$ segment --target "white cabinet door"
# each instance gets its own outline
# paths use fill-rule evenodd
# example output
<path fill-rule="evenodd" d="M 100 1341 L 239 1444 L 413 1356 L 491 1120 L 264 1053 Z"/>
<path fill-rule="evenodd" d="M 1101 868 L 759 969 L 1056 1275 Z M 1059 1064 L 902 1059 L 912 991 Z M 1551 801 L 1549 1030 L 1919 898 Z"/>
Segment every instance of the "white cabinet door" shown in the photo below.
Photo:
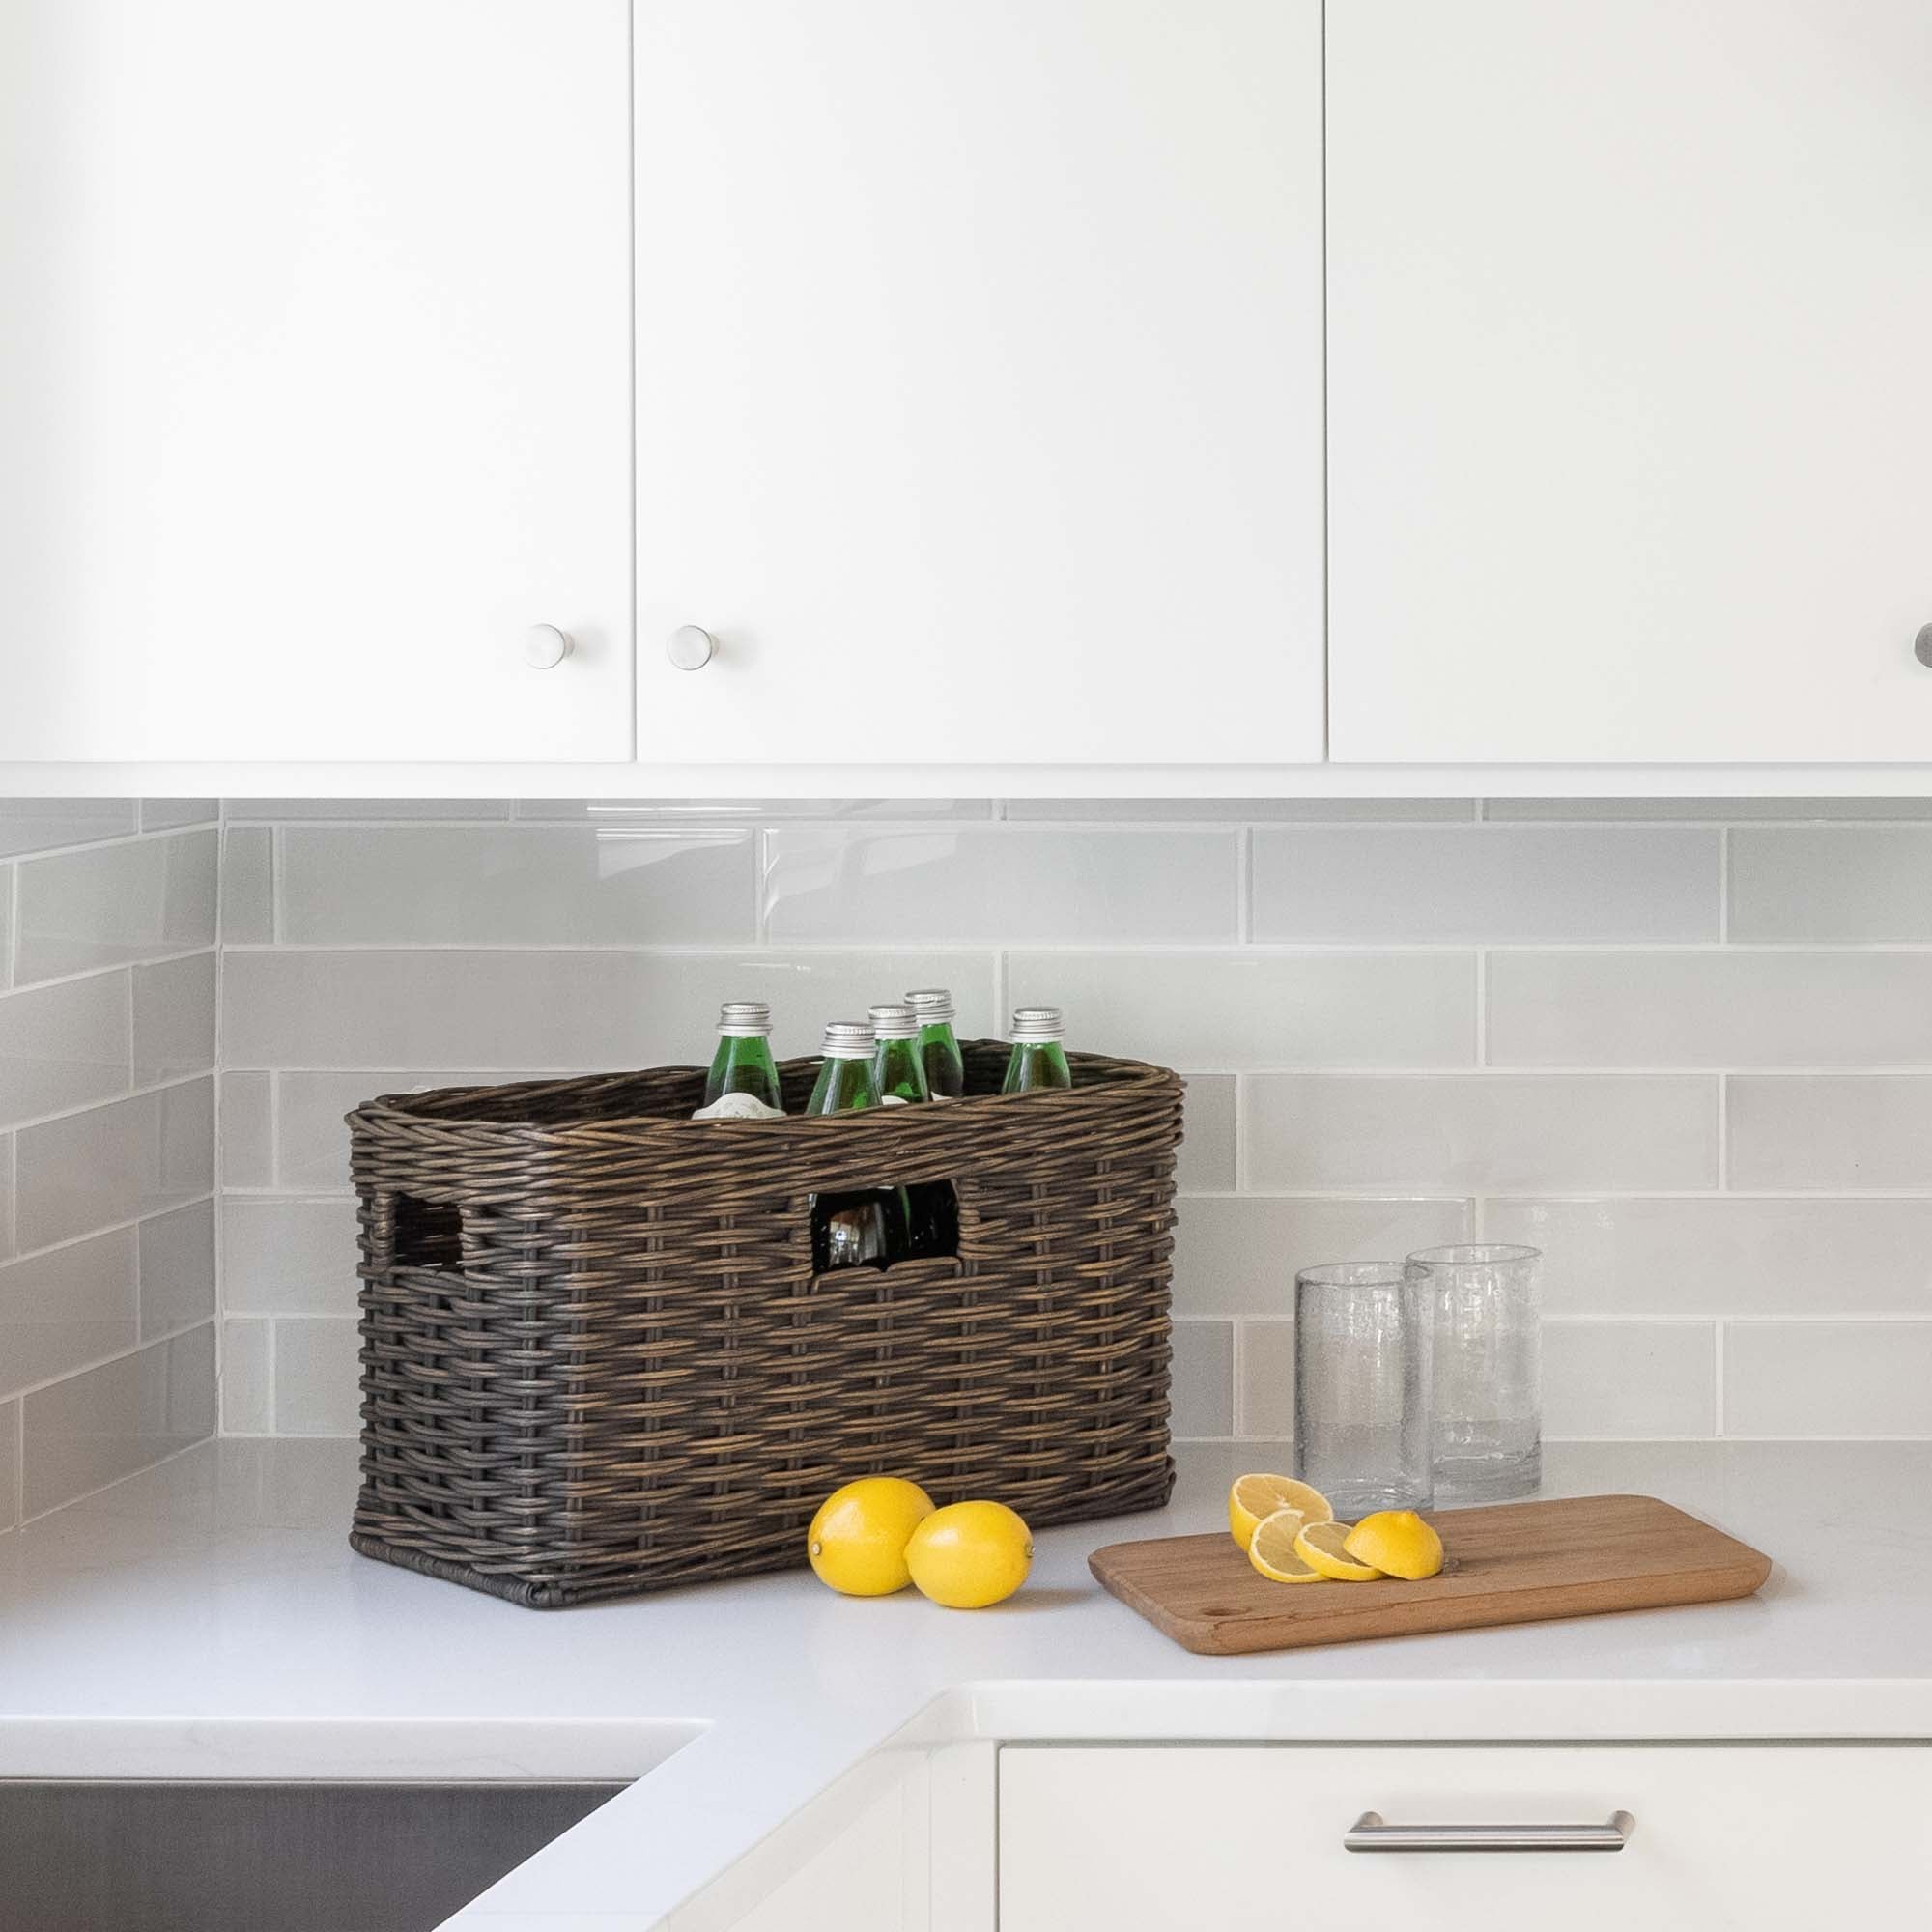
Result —
<path fill-rule="evenodd" d="M 1932 614 L 1932 8 L 1918 0 L 1341 0 L 1327 10 L 1332 753 L 1350 761 L 1932 760 L 1932 670 L 1915 662 L 1914 637 Z"/>
<path fill-rule="evenodd" d="M 1914 1747 L 1591 1746 L 1517 1747 L 1006 1748 L 1001 1754 L 1000 1932 L 1265 1932 L 1317 1924 L 1328 1932 L 1383 1932 L 1409 1925 L 1463 1932 L 1817 1932 L 1857 1916 L 1904 1923 L 1923 1919 L 1925 1816 L 1932 1804 L 1932 1749 Z M 1621 1851 L 1438 1854 L 1346 1851 L 1343 1835 L 1368 1811 L 1391 1826 L 1599 1826 L 1627 1813 L 1629 1836 Z"/>
<path fill-rule="evenodd" d="M 1318 0 L 637 0 L 639 719 L 642 757 L 857 763 L 1306 760 L 1321 756 L 1321 68 Z M 688 624 L 713 633 L 719 648 L 700 671 L 674 668 L 666 639 Z"/>
<path fill-rule="evenodd" d="M 7 0 L 0 7 L 0 760 L 623 758 L 631 750 L 631 666 L 628 4 L 619 0 Z M 576 648 L 555 669 L 528 668 L 522 648 L 532 625 L 564 630 Z"/>

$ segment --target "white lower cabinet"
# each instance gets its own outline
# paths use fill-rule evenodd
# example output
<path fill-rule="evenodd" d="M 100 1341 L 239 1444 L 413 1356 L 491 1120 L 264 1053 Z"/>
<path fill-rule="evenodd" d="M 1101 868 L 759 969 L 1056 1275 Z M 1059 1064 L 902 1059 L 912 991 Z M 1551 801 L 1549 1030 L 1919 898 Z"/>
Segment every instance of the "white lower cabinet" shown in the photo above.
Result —
<path fill-rule="evenodd" d="M 1000 1932 L 1259 1932 L 1320 1923 L 1326 1932 L 1382 1932 L 1399 1924 L 1468 1932 L 1816 1932 L 1850 1919 L 1902 1912 L 1921 1923 L 1932 1868 L 1932 1749 L 1921 1746 L 1007 1747 L 1000 1756 Z M 1619 1851 L 1350 1852 L 1343 1837 L 1371 1811 L 1392 1827 L 1603 1827 L 1626 1813 L 1629 1834 Z"/>

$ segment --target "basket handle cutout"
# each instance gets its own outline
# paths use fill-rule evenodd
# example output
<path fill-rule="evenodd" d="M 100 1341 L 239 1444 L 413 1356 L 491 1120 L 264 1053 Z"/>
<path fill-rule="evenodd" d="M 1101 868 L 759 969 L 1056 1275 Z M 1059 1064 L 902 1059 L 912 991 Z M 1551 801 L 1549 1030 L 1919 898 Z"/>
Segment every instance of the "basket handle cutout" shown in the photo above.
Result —
<path fill-rule="evenodd" d="M 807 1197 L 814 1272 L 828 1272 L 846 1265 L 861 1264 L 888 1270 L 895 1263 L 958 1257 L 961 1218 L 957 1191 L 950 1179 L 862 1189 L 831 1190 Z"/>
<path fill-rule="evenodd" d="M 394 1264 L 402 1267 L 453 1267 L 461 1265 L 461 1210 L 455 1204 L 433 1202 L 405 1193 L 394 1196 Z"/>

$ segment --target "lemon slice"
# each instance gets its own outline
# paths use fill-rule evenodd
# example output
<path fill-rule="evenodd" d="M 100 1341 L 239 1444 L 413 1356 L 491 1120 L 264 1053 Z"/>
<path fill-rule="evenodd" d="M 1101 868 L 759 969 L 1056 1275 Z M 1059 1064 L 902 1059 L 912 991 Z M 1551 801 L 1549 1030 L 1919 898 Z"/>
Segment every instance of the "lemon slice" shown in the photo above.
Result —
<path fill-rule="evenodd" d="M 1436 1575 L 1443 1568 L 1443 1547 L 1438 1533 L 1414 1511 L 1382 1511 L 1364 1518 L 1344 1539 L 1343 1548 L 1350 1557 L 1405 1580 L 1422 1580 Z"/>
<path fill-rule="evenodd" d="M 1306 1563 L 1321 1575 L 1333 1579 L 1355 1581 L 1375 1580 L 1384 1574 L 1375 1567 L 1348 1556 L 1344 1549 L 1344 1541 L 1350 1531 L 1348 1525 L 1331 1520 L 1306 1524 L 1295 1540 L 1294 1551 Z"/>
<path fill-rule="evenodd" d="M 1304 1527 L 1303 1513 L 1291 1507 L 1274 1512 L 1257 1524 L 1249 1548 L 1249 1562 L 1258 1573 L 1275 1582 L 1303 1583 L 1321 1580 L 1321 1573 L 1309 1565 L 1296 1552 L 1296 1541 Z"/>
<path fill-rule="evenodd" d="M 1299 1510 L 1308 1522 L 1332 1520 L 1333 1511 L 1327 1499 L 1309 1485 L 1281 1474 L 1254 1473 L 1237 1476 L 1229 1492 L 1228 1506 L 1230 1531 L 1238 1548 L 1248 1552 L 1256 1526 L 1264 1518 L 1285 1507 Z"/>

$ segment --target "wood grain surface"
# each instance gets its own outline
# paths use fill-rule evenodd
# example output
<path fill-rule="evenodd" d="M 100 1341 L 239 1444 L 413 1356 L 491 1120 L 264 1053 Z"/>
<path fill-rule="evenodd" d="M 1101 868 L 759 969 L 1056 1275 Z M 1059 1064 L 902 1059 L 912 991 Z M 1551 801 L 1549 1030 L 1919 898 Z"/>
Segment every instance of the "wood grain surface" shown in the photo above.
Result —
<path fill-rule="evenodd" d="M 1367 1639 L 1723 1601 L 1752 1594 L 1769 1577 L 1772 1559 L 1659 1499 L 1638 1495 L 1616 1494 L 1500 1505 L 1429 1515 L 1445 1544 L 1445 1569 L 1425 1581 L 1275 1583 L 1259 1575 L 1226 1533 L 1129 1542 L 1101 1548 L 1090 1557 L 1090 1569 L 1104 1587 L 1186 1649 L 1204 1655 L 1237 1655 Z"/>

